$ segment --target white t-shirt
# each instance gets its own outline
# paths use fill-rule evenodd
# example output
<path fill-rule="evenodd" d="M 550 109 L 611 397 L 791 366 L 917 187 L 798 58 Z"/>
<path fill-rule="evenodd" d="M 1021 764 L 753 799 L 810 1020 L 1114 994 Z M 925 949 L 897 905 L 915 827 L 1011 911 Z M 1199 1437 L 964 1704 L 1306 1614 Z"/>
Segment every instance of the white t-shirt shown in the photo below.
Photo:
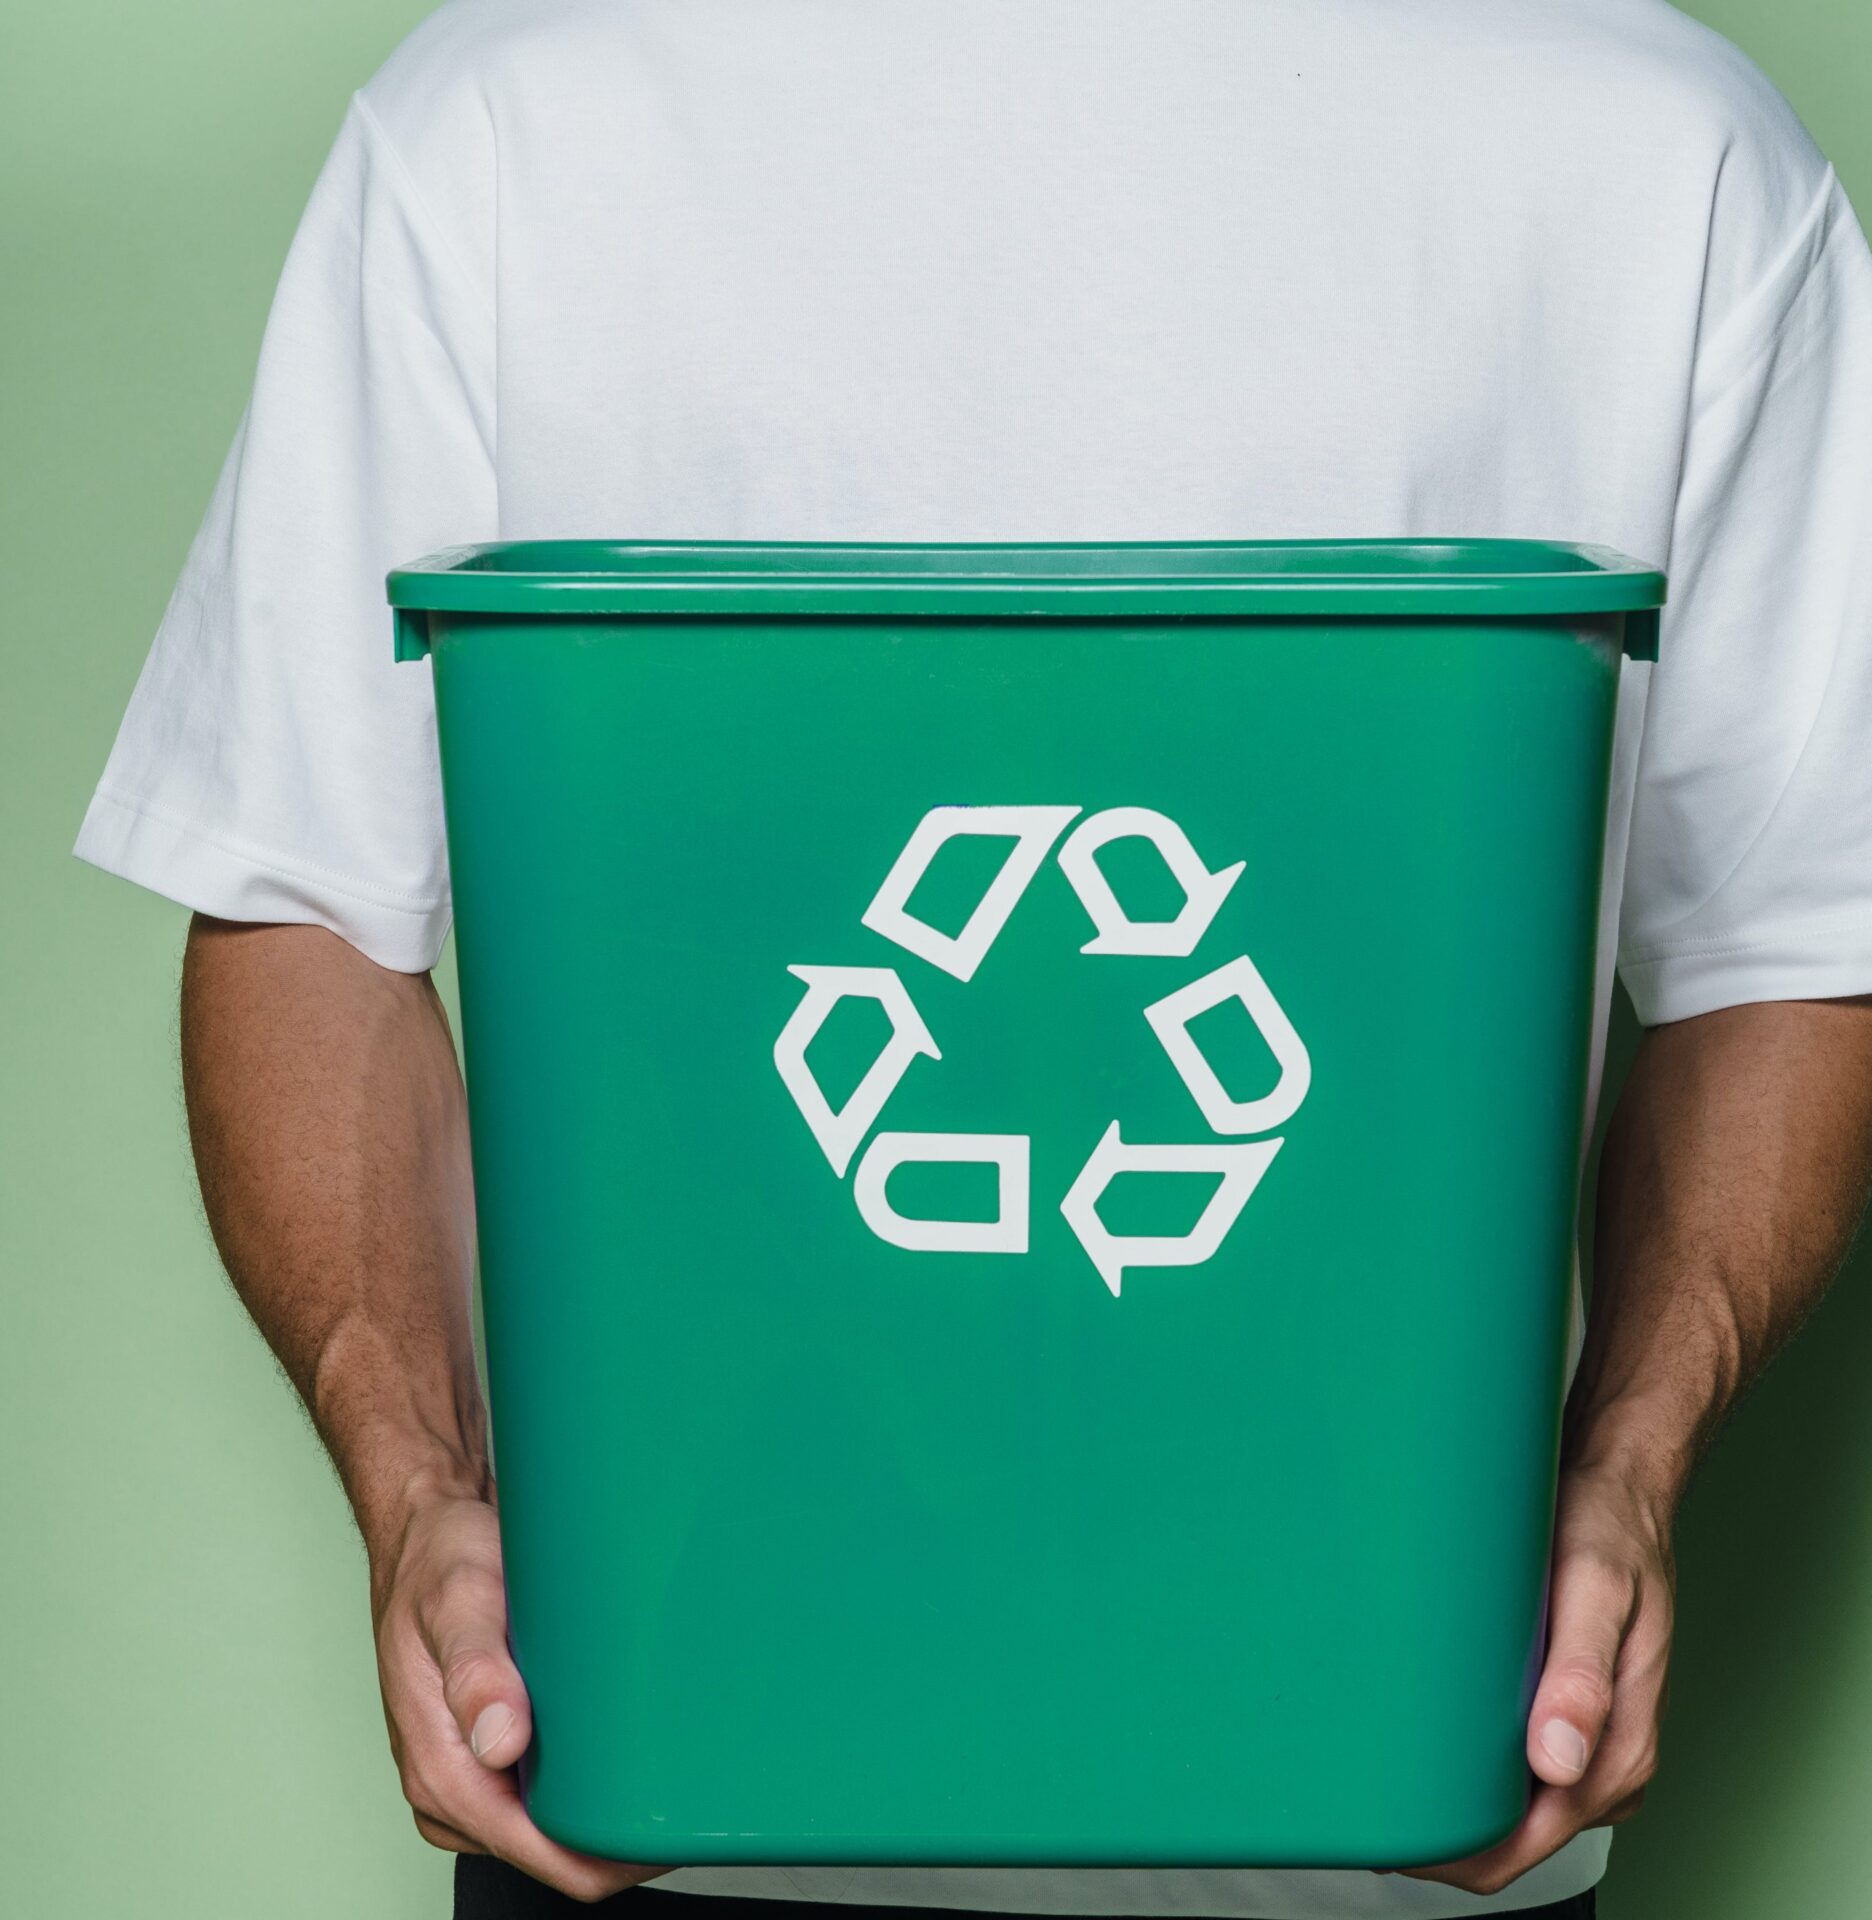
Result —
<path fill-rule="evenodd" d="M 218 917 L 321 923 L 392 969 L 427 968 L 450 922 L 429 672 L 392 663 L 384 572 L 433 548 L 501 537 L 1052 540 L 1502 535 L 1600 542 L 1670 569 L 1660 664 L 1626 669 L 1615 761 L 1600 995 L 1615 961 L 1644 1021 L 1672 1021 L 1732 1003 L 1872 991 L 1872 258 L 1841 187 L 1783 100 L 1727 43 L 1654 0 L 456 0 L 422 26 L 353 101 L 285 266 L 249 405 L 77 844 L 84 857 Z M 1606 1853 L 1590 1834 L 1493 1902 L 1361 1872 L 690 1870 L 662 1884 L 696 1890 L 1048 1912 L 1255 1916 L 1445 1915 L 1528 1906 L 1590 1885 Z"/>

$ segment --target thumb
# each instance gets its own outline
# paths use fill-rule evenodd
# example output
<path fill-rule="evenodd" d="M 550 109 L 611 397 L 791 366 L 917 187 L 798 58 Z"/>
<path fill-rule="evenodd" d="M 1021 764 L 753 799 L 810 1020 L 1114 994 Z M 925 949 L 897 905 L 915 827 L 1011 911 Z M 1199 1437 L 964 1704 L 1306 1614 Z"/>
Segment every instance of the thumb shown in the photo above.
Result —
<path fill-rule="evenodd" d="M 505 1598 L 498 1576 L 451 1580 L 436 1603 L 427 1637 L 441 1680 L 444 1699 L 465 1743 L 478 1761 L 493 1772 L 513 1766 L 531 1741 L 531 1717 L 528 1696 L 507 1647 Z"/>
<path fill-rule="evenodd" d="M 1536 1776 L 1555 1786 L 1573 1785 L 1586 1772 L 1612 1709 L 1618 1655 L 1635 1609 L 1637 1584 L 1631 1571 L 1596 1555 L 1560 1556 L 1553 1571 L 1548 1653 L 1529 1719 L 1528 1758 Z"/>

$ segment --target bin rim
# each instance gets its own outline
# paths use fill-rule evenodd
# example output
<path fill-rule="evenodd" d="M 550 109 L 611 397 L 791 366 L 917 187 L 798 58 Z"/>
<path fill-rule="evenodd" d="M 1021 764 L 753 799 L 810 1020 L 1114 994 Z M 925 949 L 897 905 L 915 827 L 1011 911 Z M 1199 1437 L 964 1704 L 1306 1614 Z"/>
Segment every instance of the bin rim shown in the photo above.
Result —
<path fill-rule="evenodd" d="M 1608 547 L 1531 539 L 1461 538 L 1080 542 L 644 540 L 513 540 L 448 548 L 396 568 L 387 577 L 388 602 L 396 609 L 541 618 L 620 615 L 885 616 L 892 618 L 1472 617 L 1501 618 L 1650 611 L 1664 604 L 1664 572 Z"/>

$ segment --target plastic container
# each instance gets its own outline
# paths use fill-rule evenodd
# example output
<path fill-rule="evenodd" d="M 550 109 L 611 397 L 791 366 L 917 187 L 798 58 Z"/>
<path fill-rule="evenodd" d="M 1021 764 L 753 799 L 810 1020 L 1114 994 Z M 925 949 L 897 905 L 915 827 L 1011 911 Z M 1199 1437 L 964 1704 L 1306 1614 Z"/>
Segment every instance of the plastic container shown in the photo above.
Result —
<path fill-rule="evenodd" d="M 532 1816 L 574 1847 L 655 1863 L 1408 1864 L 1462 1855 L 1503 1835 L 1525 1806 L 1524 1716 L 1542 1632 L 1612 719 L 1622 651 L 1651 657 L 1663 579 L 1614 553 L 1534 542 L 1041 547 L 528 542 L 445 553 L 391 575 L 400 659 L 433 658 L 454 888 L 493 1414 L 514 1647 L 535 1703 Z"/>

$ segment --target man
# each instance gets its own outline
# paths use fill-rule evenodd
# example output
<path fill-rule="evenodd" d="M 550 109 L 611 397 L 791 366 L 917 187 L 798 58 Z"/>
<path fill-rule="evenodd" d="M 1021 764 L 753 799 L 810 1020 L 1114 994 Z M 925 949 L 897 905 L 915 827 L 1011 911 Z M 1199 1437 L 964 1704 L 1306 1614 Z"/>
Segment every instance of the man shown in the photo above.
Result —
<path fill-rule="evenodd" d="M 1589 1910 L 1613 1824 L 1636 1810 L 1653 1766 L 1670 1632 L 1672 1516 L 1699 1449 L 1838 1263 L 1872 1173 L 1872 938 L 1872 259 L 1838 182 L 1782 100 L 1734 50 L 1656 0 L 1152 0 L 457 0 L 423 26 L 354 100 L 285 267 L 247 412 L 82 834 L 81 854 L 194 907 L 182 1012 L 189 1111 L 211 1224 L 238 1290 L 309 1404 L 367 1543 L 391 1743 L 422 1833 L 463 1855 L 458 1912 L 514 1915 L 612 1895 L 649 1871 L 573 1856 L 530 1827 L 510 1772 L 531 1738 L 526 1696 L 506 1650 L 498 1533 L 470 1340 L 472 1213 L 462 1090 L 430 969 L 450 920 L 428 676 L 392 665 L 381 581 L 390 565 L 447 544 L 527 536 L 1105 539 L 1494 534 L 1600 541 L 1670 567 L 1661 663 L 1625 669 L 1608 840 L 1599 1033 L 1616 963 L 1648 1030 L 1605 1153 L 1593 1305 L 1569 1412 L 1545 1667 L 1528 1725 L 1534 1797 L 1518 1831 L 1478 1859 L 1409 1873 L 685 1869 L 629 1900 L 758 1898 L 1049 1913 L 1315 1917 Z"/>

